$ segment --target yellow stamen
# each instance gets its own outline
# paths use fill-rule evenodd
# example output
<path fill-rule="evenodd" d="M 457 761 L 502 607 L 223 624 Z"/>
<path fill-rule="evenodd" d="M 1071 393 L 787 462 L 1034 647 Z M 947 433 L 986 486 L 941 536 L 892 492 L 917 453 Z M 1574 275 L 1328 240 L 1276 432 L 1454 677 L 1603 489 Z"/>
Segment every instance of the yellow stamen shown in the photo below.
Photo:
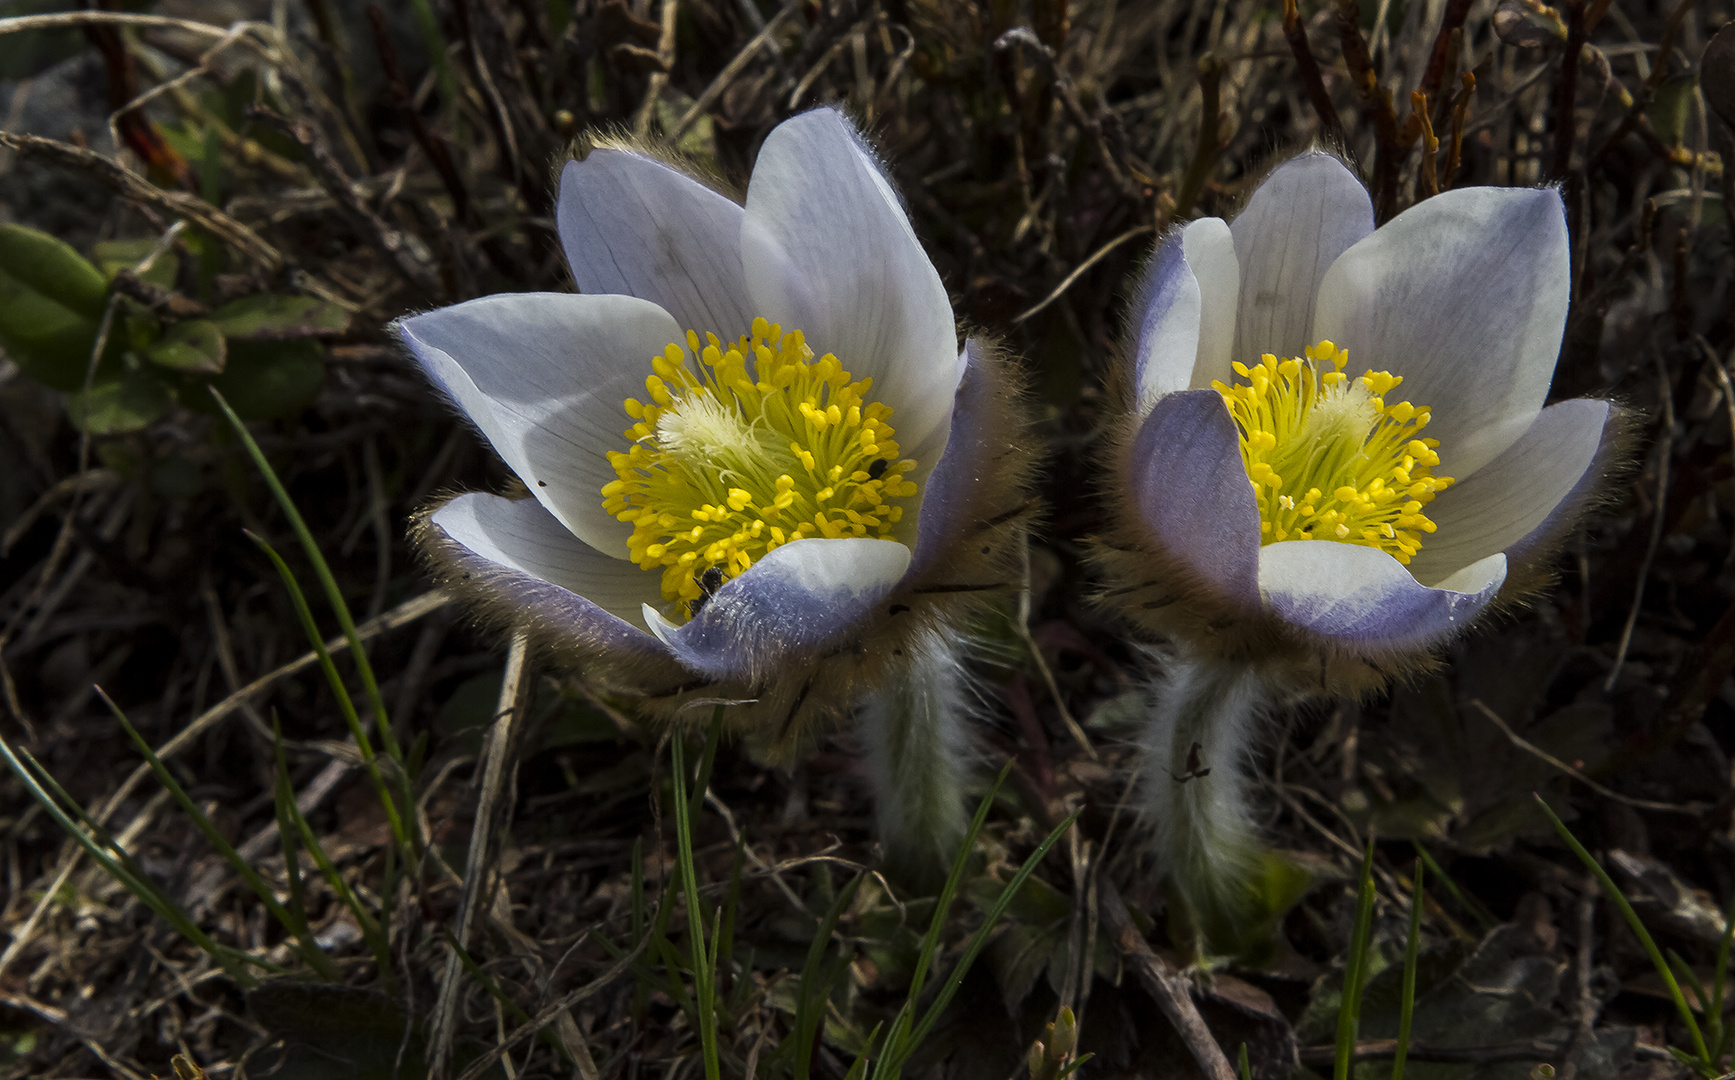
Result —
<path fill-rule="evenodd" d="M 1259 506 L 1262 544 L 1305 539 L 1332 540 L 1381 548 L 1406 565 L 1437 526 L 1422 509 L 1454 479 L 1430 473 L 1440 462 L 1437 440 L 1417 436 L 1429 419 L 1429 409 L 1404 402 L 1387 405 L 1384 398 L 1403 378 L 1372 369 L 1353 381 L 1343 373 L 1349 355 L 1329 340 L 1307 348 L 1305 358 L 1281 360 L 1267 353 L 1255 367 L 1235 362 L 1236 385 L 1212 382 L 1227 404 L 1240 433 L 1242 457 Z M 1328 361 L 1334 370 L 1317 370 Z"/>
<path fill-rule="evenodd" d="M 756 317 L 748 334 L 726 345 L 714 334 L 687 333 L 685 347 L 675 342 L 651 360 L 646 402 L 627 398 L 622 409 L 634 423 L 624 432 L 630 447 L 608 455 L 618 477 L 601 488 L 604 510 L 634 527 L 628 542 L 630 558 L 645 570 L 662 570 L 661 593 L 667 601 L 685 601 L 672 614 L 680 622 L 694 614 L 717 586 L 781 544 L 808 537 L 891 537 L 904 509 L 897 502 L 915 495 L 918 486 L 906 477 L 917 463 L 900 457 L 888 405 L 866 399 L 872 379 L 855 380 L 831 353 L 816 359 L 801 334 Z"/>

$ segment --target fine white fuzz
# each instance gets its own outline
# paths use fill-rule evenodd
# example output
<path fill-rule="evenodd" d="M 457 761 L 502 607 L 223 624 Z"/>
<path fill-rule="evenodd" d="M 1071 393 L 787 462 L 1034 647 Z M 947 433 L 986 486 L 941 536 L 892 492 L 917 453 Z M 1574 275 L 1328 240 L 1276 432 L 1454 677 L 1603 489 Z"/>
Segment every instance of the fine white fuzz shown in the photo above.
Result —
<path fill-rule="evenodd" d="M 1268 710 L 1268 694 L 1258 671 L 1244 663 L 1181 653 L 1164 664 L 1164 673 L 1153 685 L 1153 711 L 1142 738 L 1142 808 L 1152 835 L 1157 872 L 1171 883 L 1212 951 L 1237 951 L 1245 920 L 1256 916 L 1255 894 L 1261 857 L 1248 794 L 1249 771 L 1258 724 Z"/>
<path fill-rule="evenodd" d="M 858 727 L 888 874 L 902 883 L 924 891 L 943 881 L 967 829 L 968 817 L 963 796 L 974 756 L 968 723 L 973 701 L 957 638 L 928 627 L 912 635 L 903 646 L 902 666 L 889 669 L 880 685 L 869 693 L 858 713 Z"/>

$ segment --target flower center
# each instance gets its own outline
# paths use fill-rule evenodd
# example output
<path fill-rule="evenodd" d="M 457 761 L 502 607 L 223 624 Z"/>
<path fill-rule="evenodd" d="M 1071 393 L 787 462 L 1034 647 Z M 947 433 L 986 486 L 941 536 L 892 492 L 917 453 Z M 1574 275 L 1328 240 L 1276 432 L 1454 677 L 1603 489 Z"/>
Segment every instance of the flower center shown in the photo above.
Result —
<path fill-rule="evenodd" d="M 887 405 L 866 399 L 872 379 L 855 380 L 831 353 L 815 359 L 802 334 L 755 317 L 749 334 L 727 345 L 714 334 L 687 331 L 685 348 L 673 342 L 650 361 L 654 372 L 644 381 L 650 401 L 624 400 L 630 448 L 608 453 L 618 478 L 601 488 L 605 510 L 634 527 L 628 542 L 630 558 L 644 570 L 662 570 L 661 592 L 665 600 L 686 602 L 676 614 L 683 620 L 696 614 L 724 580 L 738 575 L 765 553 L 797 538 L 890 537 L 904 510 L 896 501 L 915 495 L 918 485 L 904 477 L 917 463 L 900 457 Z"/>
<path fill-rule="evenodd" d="M 1429 471 L 1440 463 L 1437 440 L 1417 437 L 1429 419 L 1429 409 L 1402 402 L 1387 406 L 1385 396 L 1403 380 L 1387 372 L 1370 371 L 1352 380 L 1343 371 L 1349 355 L 1328 340 L 1306 349 L 1306 357 L 1281 360 L 1267 353 L 1254 368 L 1237 362 L 1232 367 L 1245 383 L 1214 382 L 1239 429 L 1242 457 L 1259 506 L 1263 544 L 1289 540 L 1332 540 L 1381 548 L 1406 565 L 1421 547 L 1421 536 L 1437 529 L 1422 509 L 1454 481 Z M 1327 361 L 1333 370 L 1318 370 Z"/>

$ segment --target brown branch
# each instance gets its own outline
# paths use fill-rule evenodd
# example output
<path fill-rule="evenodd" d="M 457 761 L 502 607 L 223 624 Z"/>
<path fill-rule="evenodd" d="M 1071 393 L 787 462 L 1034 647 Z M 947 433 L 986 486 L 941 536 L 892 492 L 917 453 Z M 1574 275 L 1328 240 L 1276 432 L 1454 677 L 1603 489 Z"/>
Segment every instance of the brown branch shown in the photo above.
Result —
<path fill-rule="evenodd" d="M 246 225 L 192 194 L 158 188 L 143 177 L 99 153 L 56 140 L 31 135 L 0 131 L 0 148 L 13 151 L 21 157 L 79 170 L 88 174 L 118 195 L 188 220 L 241 252 L 245 257 L 272 272 L 280 270 L 286 262 L 283 255 Z"/>
<path fill-rule="evenodd" d="M 1440 186 L 1437 172 L 1439 141 L 1434 132 L 1429 114 L 1429 103 L 1427 93 L 1416 91 L 1411 94 L 1412 106 L 1411 116 L 1419 123 L 1419 134 L 1422 144 L 1422 153 L 1417 181 L 1420 192 L 1418 201 L 1440 194 Z"/>
<path fill-rule="evenodd" d="M 1177 220 L 1186 218 L 1206 182 L 1222 148 L 1220 137 L 1221 120 L 1220 89 L 1223 66 L 1213 54 L 1207 53 L 1198 62 L 1198 79 L 1202 97 L 1200 128 L 1195 152 L 1176 199 L 1172 217 Z"/>
<path fill-rule="evenodd" d="M 1144 203 L 1146 196 L 1138 185 L 1134 185 L 1106 133 L 1103 123 L 1084 108 L 1072 79 L 1058 63 L 1052 51 L 1027 27 L 1014 27 L 995 40 L 994 47 L 997 51 L 1022 46 L 1035 56 L 1073 122 L 1093 141 L 1110 181 L 1123 196 L 1136 203 Z"/>
<path fill-rule="evenodd" d="M 439 175 L 453 202 L 455 219 L 474 225 L 468 195 L 446 142 L 429 131 L 416 108 L 402 73 L 397 54 L 389 35 L 383 10 L 377 3 L 369 3 L 366 11 L 389 94 L 411 134 Z"/>
<path fill-rule="evenodd" d="M 1570 169 L 1573 146 L 1576 134 L 1576 87 L 1579 62 L 1586 40 L 1584 0 L 1567 0 L 1565 7 L 1568 29 L 1565 52 L 1555 90 L 1554 109 L 1556 127 L 1554 151 L 1550 172 L 1551 179 L 1563 180 Z"/>
<path fill-rule="evenodd" d="M 339 210 L 368 242 L 382 253 L 405 281 L 427 298 L 438 299 L 444 294 L 432 270 L 412 253 L 402 232 L 392 227 L 375 213 L 357 192 L 315 124 L 305 117 L 289 119 L 264 106 L 251 106 L 247 112 L 248 119 L 258 121 L 288 137 L 301 146 L 320 185 L 335 201 Z"/>
<path fill-rule="evenodd" d="M 1304 25 L 1295 0 L 1284 0 L 1283 28 L 1286 40 L 1296 61 L 1300 80 L 1307 93 L 1311 105 L 1321 124 L 1322 134 L 1328 142 L 1341 149 L 1346 146 L 1346 138 L 1341 119 L 1324 84 L 1319 66 L 1311 50 Z"/>
<path fill-rule="evenodd" d="M 1395 210 L 1397 180 L 1403 146 L 1389 93 L 1380 87 L 1377 74 L 1373 69 L 1368 46 L 1359 29 L 1359 5 L 1356 0 L 1339 0 L 1336 13 L 1344 58 L 1364 111 L 1374 129 L 1376 147 L 1373 190 L 1377 219 L 1384 222 Z"/>
<path fill-rule="evenodd" d="M 1193 1002 L 1189 982 L 1166 961 L 1152 950 L 1133 922 L 1117 889 L 1107 875 L 1099 880 L 1099 910 L 1102 924 L 1122 956 L 1134 969 L 1142 984 L 1185 1043 L 1208 1080 L 1235 1080 L 1235 1073 Z"/>

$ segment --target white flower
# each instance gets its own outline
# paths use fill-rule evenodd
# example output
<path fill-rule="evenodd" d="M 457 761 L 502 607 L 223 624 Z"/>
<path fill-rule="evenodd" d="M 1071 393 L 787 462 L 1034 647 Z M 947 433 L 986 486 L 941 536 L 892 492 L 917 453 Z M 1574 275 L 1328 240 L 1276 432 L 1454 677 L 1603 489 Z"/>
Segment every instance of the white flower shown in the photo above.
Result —
<path fill-rule="evenodd" d="M 1568 237 L 1561 199 L 1553 189 L 1462 188 L 1428 199 L 1375 230 L 1370 199 L 1360 182 L 1335 157 L 1313 152 L 1278 167 L 1231 224 L 1212 217 L 1190 223 L 1160 245 L 1133 318 L 1137 424 L 1124 476 L 1137 540 L 1186 582 L 1186 600 L 1215 624 L 1271 632 L 1309 652 L 1369 658 L 1423 650 L 1462 629 L 1493 600 L 1516 567 L 1546 556 L 1597 486 L 1618 424 L 1606 400 L 1572 400 L 1544 408 L 1564 329 L 1570 290 Z"/>
<path fill-rule="evenodd" d="M 526 627 L 615 686 L 668 697 L 722 684 L 785 715 L 840 709 L 837 680 L 859 688 L 862 664 L 889 663 L 901 639 L 932 621 L 933 594 L 963 576 L 972 587 L 1001 580 L 1012 551 L 1000 513 L 1019 485 L 1006 479 L 1009 393 L 991 351 L 973 339 L 961 351 L 947 294 L 886 177 L 842 115 L 824 108 L 787 120 L 766 137 L 742 206 L 662 160 L 620 144 L 603 145 L 564 167 L 556 219 L 578 292 L 495 295 L 404 319 L 395 328 L 430 378 L 481 433 L 534 497 L 459 494 L 427 514 L 417 538 L 444 579 L 499 623 Z M 967 538 L 970 552 L 992 547 L 966 567 L 956 557 Z"/>

